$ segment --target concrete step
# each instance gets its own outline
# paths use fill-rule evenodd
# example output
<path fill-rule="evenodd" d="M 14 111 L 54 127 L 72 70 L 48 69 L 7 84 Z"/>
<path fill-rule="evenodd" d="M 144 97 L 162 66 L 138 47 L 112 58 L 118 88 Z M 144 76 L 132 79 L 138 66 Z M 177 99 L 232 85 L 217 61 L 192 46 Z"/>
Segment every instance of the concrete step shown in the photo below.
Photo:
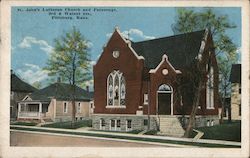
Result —
<path fill-rule="evenodd" d="M 185 131 L 184 130 L 182 127 L 182 126 L 178 118 L 179 117 L 173 116 L 168 116 L 170 117 L 164 116 L 166 117 L 160 117 L 159 119 L 160 129 L 160 133 L 166 135 L 179 137 L 183 136 Z"/>

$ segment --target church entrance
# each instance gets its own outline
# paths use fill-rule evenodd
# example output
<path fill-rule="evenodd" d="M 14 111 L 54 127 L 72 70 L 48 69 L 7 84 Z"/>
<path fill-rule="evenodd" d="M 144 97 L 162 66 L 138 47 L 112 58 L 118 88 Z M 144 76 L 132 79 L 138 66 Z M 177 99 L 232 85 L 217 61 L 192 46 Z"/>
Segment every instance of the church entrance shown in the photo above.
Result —
<path fill-rule="evenodd" d="M 158 115 L 171 115 L 173 114 L 172 109 L 173 108 L 172 105 L 172 96 L 173 92 L 172 88 L 168 85 L 166 84 L 161 85 L 158 89 L 157 93 L 158 107 Z"/>

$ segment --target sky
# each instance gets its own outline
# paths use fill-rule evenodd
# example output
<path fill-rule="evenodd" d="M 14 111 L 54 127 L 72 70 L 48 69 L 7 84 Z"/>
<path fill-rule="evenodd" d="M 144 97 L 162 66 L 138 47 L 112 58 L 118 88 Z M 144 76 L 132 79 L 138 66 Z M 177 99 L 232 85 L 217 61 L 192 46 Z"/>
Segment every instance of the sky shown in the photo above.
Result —
<path fill-rule="evenodd" d="M 60 37 L 66 32 L 71 31 L 74 25 L 88 41 L 88 46 L 90 47 L 91 65 L 94 65 L 102 52 L 102 48 L 108 41 L 113 32 L 115 27 L 118 26 L 123 35 L 127 36 L 129 31 L 129 37 L 134 41 L 140 41 L 174 35 L 171 26 L 175 21 L 177 13 L 176 8 L 172 7 L 105 7 L 107 8 L 99 7 L 13 7 L 11 17 L 11 69 L 22 79 L 31 85 L 37 81 L 42 83 L 42 87 L 46 86 L 52 80 L 43 69 L 53 49 L 54 44 L 54 39 Z M 237 25 L 237 27 L 226 31 L 227 34 L 237 46 L 237 52 L 241 55 L 241 9 L 236 7 L 232 8 L 221 7 L 213 8 L 217 15 L 228 15 L 229 21 Z M 92 79 L 85 84 L 89 84 L 91 89 L 93 86 L 93 81 Z M 205 8 L 190 8 L 196 11 L 201 11 Z M 71 19 L 55 19 L 59 16 L 65 18 L 73 18 Z M 77 19 L 77 16 L 83 19 Z M 70 13 L 76 15 L 69 15 Z"/>

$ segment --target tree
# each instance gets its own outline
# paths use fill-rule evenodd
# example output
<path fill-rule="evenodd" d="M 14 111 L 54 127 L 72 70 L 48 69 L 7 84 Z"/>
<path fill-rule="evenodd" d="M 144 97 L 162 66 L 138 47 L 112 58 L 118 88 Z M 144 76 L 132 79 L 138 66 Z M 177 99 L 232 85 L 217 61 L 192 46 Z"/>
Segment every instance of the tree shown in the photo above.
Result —
<path fill-rule="evenodd" d="M 218 88 L 222 91 L 220 93 L 222 100 L 222 105 L 221 119 L 221 123 L 223 120 L 224 114 L 224 110 L 226 107 L 226 99 L 229 95 L 230 89 L 231 88 L 230 85 L 231 85 L 229 81 L 230 74 L 231 70 L 232 61 L 219 57 L 218 56 L 218 60 L 220 64 L 218 65 L 220 74 L 219 75 L 220 87 Z M 230 123 L 231 119 L 230 110 L 228 116 L 228 120 Z"/>
<path fill-rule="evenodd" d="M 36 81 L 31 85 L 34 87 L 38 89 L 40 89 L 42 85 L 41 83 L 42 82 Z"/>
<path fill-rule="evenodd" d="M 197 12 L 191 9 L 178 8 L 177 13 L 176 22 L 172 25 L 172 29 L 175 34 L 182 33 L 186 33 L 205 29 L 205 28 L 209 29 L 213 37 L 215 49 L 216 57 L 220 57 L 218 61 L 220 75 L 224 82 L 220 82 L 220 95 L 224 97 L 226 96 L 228 85 L 228 70 L 222 67 L 223 63 L 229 61 L 234 62 L 236 58 L 236 45 L 232 41 L 229 36 L 226 35 L 226 30 L 231 29 L 236 27 L 236 25 L 229 22 L 227 15 L 217 15 L 212 9 L 208 8 L 200 12 Z M 193 128 L 194 121 L 200 98 L 200 94 L 199 94 L 204 86 L 205 80 L 203 80 L 205 72 L 202 68 L 202 62 L 197 61 L 196 67 L 197 67 L 196 71 L 192 71 L 191 74 L 196 76 L 197 80 L 194 84 L 195 93 L 192 104 L 192 111 L 190 117 L 184 136 L 187 137 L 189 136 Z M 225 101 L 223 101 L 222 110 L 224 106 Z M 199 73 L 196 72 L 199 71 Z"/>
<path fill-rule="evenodd" d="M 48 70 L 50 76 L 55 76 L 60 77 L 62 81 L 68 82 L 71 86 L 71 90 L 72 110 L 72 120 L 74 126 L 75 120 L 75 115 L 76 111 L 75 104 L 75 86 L 84 82 L 90 79 L 90 75 L 89 70 L 90 66 L 90 56 L 88 52 L 89 48 L 88 47 L 88 42 L 82 35 L 79 30 L 77 30 L 74 26 L 73 29 L 65 34 L 65 35 L 55 39 L 55 45 L 53 51 L 50 56 L 47 62 L 47 66 L 43 69 Z"/>

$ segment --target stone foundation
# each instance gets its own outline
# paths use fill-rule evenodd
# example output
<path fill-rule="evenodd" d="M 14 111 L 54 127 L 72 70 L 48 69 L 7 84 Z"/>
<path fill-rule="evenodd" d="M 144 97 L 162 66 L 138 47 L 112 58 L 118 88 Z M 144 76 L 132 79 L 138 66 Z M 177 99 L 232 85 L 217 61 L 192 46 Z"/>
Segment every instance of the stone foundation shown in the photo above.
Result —
<path fill-rule="evenodd" d="M 196 116 L 195 121 L 194 128 L 202 127 L 207 126 L 211 126 L 219 124 L 219 116 L 215 115 L 208 115 L 204 116 Z M 189 116 L 178 116 L 178 118 L 180 121 L 184 129 L 187 125 L 189 120 Z"/>
<path fill-rule="evenodd" d="M 150 127 L 150 131 L 151 130 L 157 129 L 157 121 L 155 117 L 151 116 L 150 118 L 150 122 L 149 123 L 148 121 L 148 116 L 144 115 L 143 116 L 129 115 L 109 115 L 96 114 L 92 115 L 92 127 L 95 129 L 101 130 L 122 131 L 141 130 L 147 130 L 148 128 L 148 122 Z M 111 127 L 111 120 L 120 120 L 120 127 L 114 128 Z M 131 129 L 128 129 L 127 124 L 128 124 L 127 121 L 130 120 L 131 120 Z M 103 119 L 106 125 L 101 127 L 101 119 Z"/>
<path fill-rule="evenodd" d="M 109 114 L 111 115 L 103 114 L 96 114 L 92 115 L 92 127 L 95 129 L 99 130 L 120 131 L 142 130 L 148 130 L 148 123 L 149 123 L 150 130 L 157 130 L 166 135 L 173 136 L 181 137 L 184 134 L 185 130 L 184 130 L 187 125 L 189 118 L 189 116 L 179 116 L 181 115 L 167 116 L 161 116 L 151 115 L 150 118 L 150 122 L 148 122 L 148 117 L 147 115 L 140 115 L 142 116 L 134 115 L 127 115 Z M 194 128 L 206 126 L 212 126 L 218 124 L 219 124 L 219 117 L 216 115 L 212 116 L 196 116 Z M 128 120 L 132 121 L 131 122 L 131 128 L 128 128 Z M 115 120 L 113 122 L 113 127 L 111 127 L 111 120 Z M 104 121 L 103 126 L 101 126 L 101 120 L 103 120 Z M 117 120 L 119 120 L 119 123 L 117 123 Z"/>

